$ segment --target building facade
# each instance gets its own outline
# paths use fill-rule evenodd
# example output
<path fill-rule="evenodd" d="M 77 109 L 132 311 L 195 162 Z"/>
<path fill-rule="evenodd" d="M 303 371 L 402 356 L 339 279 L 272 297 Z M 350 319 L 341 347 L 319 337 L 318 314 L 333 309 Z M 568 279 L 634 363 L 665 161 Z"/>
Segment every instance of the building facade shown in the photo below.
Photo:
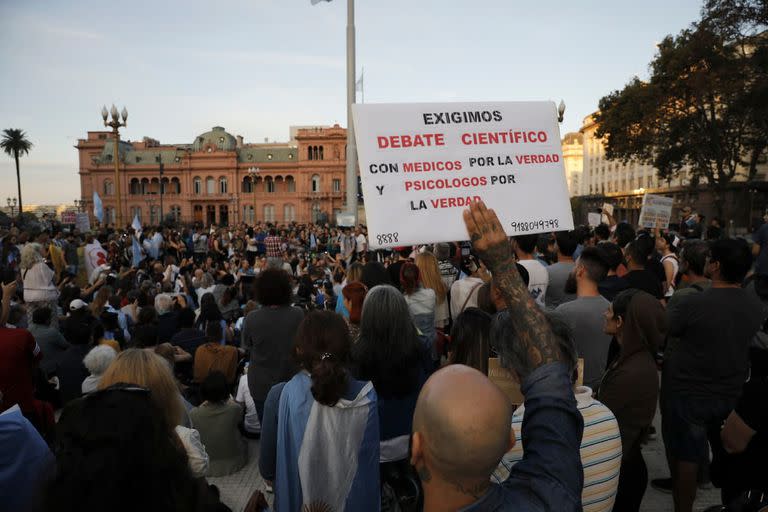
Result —
<path fill-rule="evenodd" d="M 123 221 L 127 225 L 137 215 L 142 223 L 157 224 L 169 215 L 179 222 L 225 225 L 259 220 L 282 223 L 295 221 L 300 223 L 333 221 L 337 213 L 343 211 L 345 196 L 346 130 L 336 125 L 330 127 L 303 127 L 291 131 L 291 142 L 245 143 L 242 136 L 233 136 L 222 127 L 217 127 L 196 137 L 192 143 L 168 144 L 146 137 L 140 142 L 118 141 L 119 174 Z M 77 143 L 81 197 L 89 203 L 95 190 L 103 202 L 106 224 L 115 223 L 117 200 L 115 183 L 114 142 L 111 131 L 92 131 Z"/>
<path fill-rule="evenodd" d="M 650 165 L 606 159 L 603 141 L 595 135 L 598 127 L 593 114 L 584 119 L 580 132 L 583 137 L 583 169 L 577 198 L 572 201 L 575 224 L 586 224 L 588 212 L 594 212 L 605 203 L 613 204 L 615 219 L 637 225 L 644 193 L 664 195 L 674 198 L 673 225 L 679 217 L 680 210 L 687 206 L 705 216 L 706 223 L 721 213 L 725 218 L 719 219 L 722 227 L 730 230 L 731 234 L 743 233 L 750 230 L 755 220 L 760 218 L 768 204 L 768 187 L 765 187 L 766 167 L 763 163 L 759 168 L 757 182 L 746 183 L 746 170 L 737 174 L 722 198 L 718 197 L 705 181 L 697 186 L 691 185 L 689 172 L 685 169 L 674 179 L 660 181 L 657 176 L 657 170 Z"/>
<path fill-rule="evenodd" d="M 584 161 L 583 158 L 583 135 L 578 132 L 566 133 L 562 141 L 562 147 L 563 159 L 568 187 L 570 197 L 582 195 L 581 188 Z"/>

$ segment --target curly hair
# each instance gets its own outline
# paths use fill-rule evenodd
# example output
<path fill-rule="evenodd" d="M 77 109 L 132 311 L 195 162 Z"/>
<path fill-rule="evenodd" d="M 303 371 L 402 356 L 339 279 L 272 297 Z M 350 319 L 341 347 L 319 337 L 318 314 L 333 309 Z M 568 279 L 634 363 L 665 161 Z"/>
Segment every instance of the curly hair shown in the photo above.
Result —
<path fill-rule="evenodd" d="M 44 260 L 41 254 L 42 244 L 36 243 L 29 243 L 24 246 L 21 251 L 20 268 L 24 270 L 30 269 L 36 264 Z"/>

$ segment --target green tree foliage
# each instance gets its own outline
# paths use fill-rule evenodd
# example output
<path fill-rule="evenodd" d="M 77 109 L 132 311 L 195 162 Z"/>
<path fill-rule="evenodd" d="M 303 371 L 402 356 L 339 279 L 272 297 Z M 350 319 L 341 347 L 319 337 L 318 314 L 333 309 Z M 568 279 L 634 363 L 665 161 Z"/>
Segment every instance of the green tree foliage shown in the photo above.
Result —
<path fill-rule="evenodd" d="M 23 213 L 23 206 L 20 179 L 20 168 L 19 161 L 20 157 L 29 153 L 33 145 L 28 139 L 24 131 L 20 129 L 4 129 L 2 139 L 0 139 L 0 148 L 8 155 L 14 158 L 15 162 L 16 170 L 18 194 L 18 200 L 19 214 Z"/>
<path fill-rule="evenodd" d="M 705 179 L 719 193 L 732 181 L 740 168 L 747 169 L 752 179 L 768 144 L 768 38 L 765 30 L 766 0 L 708 0 L 699 22 L 675 36 L 668 36 L 658 45 L 658 52 L 650 65 L 650 78 L 647 82 L 634 78 L 625 87 L 602 98 L 599 103 L 597 137 L 604 137 L 607 159 L 632 160 L 654 165 L 661 180 L 674 178 L 685 167 L 690 168 L 692 186 Z"/>

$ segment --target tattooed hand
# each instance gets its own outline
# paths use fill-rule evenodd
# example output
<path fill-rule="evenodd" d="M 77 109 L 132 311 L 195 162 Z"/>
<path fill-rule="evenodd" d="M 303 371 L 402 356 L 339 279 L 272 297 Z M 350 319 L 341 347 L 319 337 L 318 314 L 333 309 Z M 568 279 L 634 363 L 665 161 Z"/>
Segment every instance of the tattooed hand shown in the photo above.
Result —
<path fill-rule="evenodd" d="M 481 201 L 472 203 L 469 210 L 464 210 L 464 219 L 474 250 L 486 266 L 493 272 L 498 265 L 511 259 L 512 255 L 511 245 L 494 211 L 487 209 L 484 203 Z"/>
<path fill-rule="evenodd" d="M 508 309 L 507 320 L 511 329 L 503 329 L 511 335 L 495 341 L 503 360 L 511 365 L 522 380 L 538 366 L 563 359 L 558 342 L 545 315 L 532 299 L 526 286 L 518 273 L 509 240 L 494 211 L 487 209 L 483 201 L 471 203 L 470 209 L 464 211 L 464 221 L 475 251 L 491 271 L 493 283 L 501 295 Z"/>

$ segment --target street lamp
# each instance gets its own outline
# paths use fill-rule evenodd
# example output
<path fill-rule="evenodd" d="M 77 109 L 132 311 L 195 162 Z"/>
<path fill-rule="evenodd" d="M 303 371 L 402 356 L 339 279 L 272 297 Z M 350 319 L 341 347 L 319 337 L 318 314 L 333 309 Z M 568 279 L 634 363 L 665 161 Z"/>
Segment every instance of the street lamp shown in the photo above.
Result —
<path fill-rule="evenodd" d="M 563 122 L 565 109 L 566 107 L 564 102 L 561 98 L 561 102 L 559 104 L 557 114 L 558 112 L 558 122 L 561 123 Z"/>
<path fill-rule="evenodd" d="M 75 198 L 74 203 L 78 212 L 81 212 L 85 206 L 85 200 L 83 199 L 76 199 Z"/>
<path fill-rule="evenodd" d="M 145 202 L 147 203 L 149 210 L 149 224 L 154 225 L 153 217 L 154 205 L 157 200 L 157 198 L 153 195 L 149 195 L 145 197 Z"/>
<path fill-rule="evenodd" d="M 255 224 L 256 218 L 256 191 L 255 180 L 258 174 L 261 170 L 257 167 L 252 167 L 247 170 L 248 174 L 251 179 L 252 188 L 253 196 L 253 203 L 252 208 L 253 214 L 252 223 Z"/>
<path fill-rule="evenodd" d="M 11 217 L 14 217 L 14 211 L 17 204 L 17 198 L 13 197 L 15 198 L 8 197 L 7 199 L 7 203 L 8 207 L 11 211 Z"/>
<path fill-rule="evenodd" d="M 101 113 L 105 127 L 111 127 L 113 132 L 114 146 L 114 151 L 113 158 L 115 167 L 116 205 L 116 221 L 119 228 L 123 227 L 122 205 L 121 198 L 121 189 L 119 175 L 119 128 L 127 125 L 127 121 L 128 113 L 126 107 L 123 108 L 120 114 L 114 104 L 113 104 L 109 112 L 105 105 L 102 109 Z M 111 121 L 108 119 L 111 114 Z M 120 119 L 122 116 L 122 123 Z"/>
<path fill-rule="evenodd" d="M 229 198 L 231 214 L 230 226 L 237 225 L 237 208 L 238 196 L 235 194 L 229 194 Z"/>

